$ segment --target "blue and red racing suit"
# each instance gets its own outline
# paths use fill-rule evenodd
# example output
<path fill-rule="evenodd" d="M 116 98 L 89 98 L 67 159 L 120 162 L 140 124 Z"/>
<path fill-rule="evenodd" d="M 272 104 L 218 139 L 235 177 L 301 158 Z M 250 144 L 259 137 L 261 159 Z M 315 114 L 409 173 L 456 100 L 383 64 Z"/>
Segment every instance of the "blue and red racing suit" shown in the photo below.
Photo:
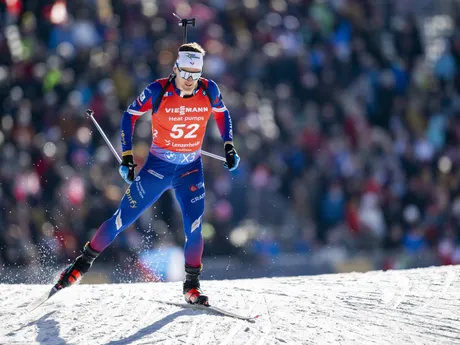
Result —
<path fill-rule="evenodd" d="M 232 124 L 229 112 L 224 104 L 218 87 L 214 81 L 201 78 L 210 94 L 211 104 L 205 90 L 199 85 L 191 97 L 183 98 L 173 82 L 166 91 L 156 112 L 152 111 L 152 144 L 148 158 L 122 199 L 120 206 L 113 216 L 101 225 L 90 243 L 93 250 L 102 251 L 114 240 L 116 236 L 128 227 L 168 189 L 173 188 L 181 209 L 185 234 L 185 264 L 192 267 L 200 267 L 203 250 L 202 225 L 205 191 L 202 161 L 200 152 L 208 119 L 213 114 L 224 143 L 232 141 Z M 159 79 L 147 86 L 138 98 L 124 112 L 121 122 L 121 136 L 123 155 L 132 154 L 132 138 L 136 120 L 146 112 L 151 109 L 167 80 Z"/>

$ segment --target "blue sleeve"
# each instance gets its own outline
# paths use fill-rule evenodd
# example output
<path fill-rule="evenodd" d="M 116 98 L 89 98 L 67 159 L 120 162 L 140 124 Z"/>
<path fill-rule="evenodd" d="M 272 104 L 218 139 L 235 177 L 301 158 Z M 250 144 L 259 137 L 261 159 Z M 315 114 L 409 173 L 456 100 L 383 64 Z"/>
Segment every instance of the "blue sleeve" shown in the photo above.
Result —
<path fill-rule="evenodd" d="M 210 97 L 212 101 L 212 111 L 222 139 L 224 143 L 228 141 L 233 141 L 232 126 L 232 121 L 228 110 L 223 102 L 221 93 L 216 83 L 212 80 L 208 80 L 208 90 Z"/>
<path fill-rule="evenodd" d="M 133 101 L 122 115 L 121 124 L 121 134 L 122 156 L 132 154 L 132 138 L 134 131 L 134 126 L 137 119 L 150 109 L 162 90 L 161 84 L 157 82 L 153 82 L 147 86 L 139 96 Z"/>

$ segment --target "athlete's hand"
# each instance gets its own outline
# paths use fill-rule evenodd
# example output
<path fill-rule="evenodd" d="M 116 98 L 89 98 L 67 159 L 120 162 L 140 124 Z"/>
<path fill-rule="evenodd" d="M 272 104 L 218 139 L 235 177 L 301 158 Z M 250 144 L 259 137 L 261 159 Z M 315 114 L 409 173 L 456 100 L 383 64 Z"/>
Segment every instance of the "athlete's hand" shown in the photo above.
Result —
<path fill-rule="evenodd" d="M 227 143 L 225 146 L 226 157 L 226 161 L 224 164 L 225 167 L 229 169 L 229 171 L 234 171 L 238 166 L 240 159 L 240 158 L 235 149 L 233 145 L 234 144 Z"/>
<path fill-rule="evenodd" d="M 119 168 L 119 172 L 123 179 L 129 184 L 133 183 L 134 177 L 136 164 L 134 164 L 133 157 L 133 155 L 126 155 L 122 157 L 122 162 Z"/>

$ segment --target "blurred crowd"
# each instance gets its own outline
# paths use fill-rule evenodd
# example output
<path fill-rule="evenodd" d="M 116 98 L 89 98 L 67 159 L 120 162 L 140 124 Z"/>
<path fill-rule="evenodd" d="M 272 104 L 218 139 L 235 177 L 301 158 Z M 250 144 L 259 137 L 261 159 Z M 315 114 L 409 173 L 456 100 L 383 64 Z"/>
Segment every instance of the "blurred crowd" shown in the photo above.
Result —
<path fill-rule="evenodd" d="M 203 231 L 206 256 L 224 255 L 266 261 L 282 253 L 313 253 L 324 248 L 339 248 L 347 255 L 360 252 L 403 252 L 415 255 L 434 254 L 440 264 L 460 263 L 460 188 L 460 32 L 446 38 L 446 48 L 433 64 L 426 63 L 426 48 L 416 10 L 416 1 L 330 0 L 206 0 L 198 1 L 170 0 L 71 0 L 0 1 L 0 263 L 25 266 L 35 260 L 60 262 L 73 258 L 102 222 L 114 214 L 126 188 L 118 173 L 118 163 L 84 111 L 89 107 L 119 153 L 121 113 L 151 80 L 169 76 L 183 33 L 172 13 L 197 19 L 196 28 L 189 28 L 188 39 L 199 43 L 206 49 L 204 76 L 217 82 L 232 116 L 235 144 L 242 160 L 239 169 L 231 174 L 217 161 L 203 157 L 207 192 Z M 107 249 L 105 256 L 120 263 L 146 250 L 183 242 L 180 211 L 172 193 L 167 193 Z M 137 121 L 134 148 L 135 162 L 141 167 L 150 148 L 151 134 L 149 114 Z M 223 155 L 223 146 L 211 117 L 204 149 Z M 396 266 L 389 255 L 385 267 Z M 455 30 L 458 18 L 452 13 Z"/>

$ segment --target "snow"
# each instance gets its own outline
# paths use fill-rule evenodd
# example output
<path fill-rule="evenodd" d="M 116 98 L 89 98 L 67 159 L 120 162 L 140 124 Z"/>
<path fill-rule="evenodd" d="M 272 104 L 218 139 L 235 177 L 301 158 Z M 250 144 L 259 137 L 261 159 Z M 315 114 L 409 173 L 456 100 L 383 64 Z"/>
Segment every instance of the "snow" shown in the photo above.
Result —
<path fill-rule="evenodd" d="M 202 287 L 216 306 L 244 315 L 261 315 L 255 323 L 220 316 L 197 310 L 187 309 L 155 302 L 159 298 L 182 303 L 181 283 L 158 283 L 91 285 L 83 284 L 64 290 L 30 314 L 26 312 L 26 306 L 49 289 L 48 285 L 22 285 L 0 284 L 0 344 L 36 344 L 59 345 L 82 344 L 126 345 L 145 344 L 217 344 L 221 345 L 240 344 L 342 344 L 460 344 L 460 266 L 443 266 L 443 267 L 396 271 L 359 273 L 217 281 L 202 281 Z"/>

